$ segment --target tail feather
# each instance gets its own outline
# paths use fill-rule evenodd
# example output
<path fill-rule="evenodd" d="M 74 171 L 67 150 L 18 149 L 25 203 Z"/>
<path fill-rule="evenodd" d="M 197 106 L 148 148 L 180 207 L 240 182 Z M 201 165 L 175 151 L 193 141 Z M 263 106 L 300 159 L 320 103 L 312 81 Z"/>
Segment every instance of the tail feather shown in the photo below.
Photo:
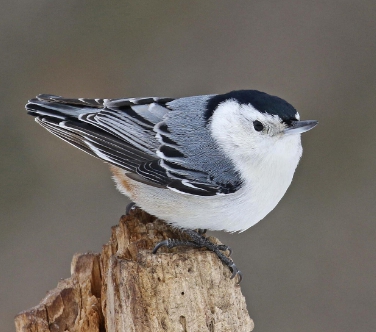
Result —
<path fill-rule="evenodd" d="M 69 99 L 53 95 L 41 94 L 27 103 L 26 108 L 29 114 L 36 117 L 36 121 L 50 132 L 60 138 L 89 154 L 128 171 L 135 172 L 138 166 L 145 162 L 158 159 L 155 152 L 160 144 L 155 137 L 154 127 L 168 111 L 163 105 L 156 104 L 157 98 L 129 99 L 110 100 L 106 99 Z M 145 104 L 151 100 L 152 104 Z M 106 102 L 111 108 L 107 107 Z"/>
<path fill-rule="evenodd" d="M 43 115 L 52 117 L 60 119 L 67 119 L 69 118 L 78 119 L 79 116 L 89 113 L 94 113 L 100 111 L 102 106 L 98 104 L 96 105 L 83 102 L 77 99 L 76 102 L 71 102 L 75 100 L 69 99 L 62 99 L 61 97 L 49 95 L 40 95 L 35 98 L 28 101 L 26 108 L 29 114 L 34 116 L 38 116 Z"/>

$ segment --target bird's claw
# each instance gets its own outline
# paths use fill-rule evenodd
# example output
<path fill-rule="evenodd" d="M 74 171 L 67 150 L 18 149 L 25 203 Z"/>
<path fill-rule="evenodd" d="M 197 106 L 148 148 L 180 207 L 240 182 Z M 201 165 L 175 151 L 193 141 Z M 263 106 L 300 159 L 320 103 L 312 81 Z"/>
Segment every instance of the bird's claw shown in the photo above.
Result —
<path fill-rule="evenodd" d="M 230 247 L 226 245 L 218 245 L 218 249 L 222 251 L 229 251 L 229 255 L 227 256 L 231 256 L 232 252 L 232 251 L 231 247 Z"/>
<path fill-rule="evenodd" d="M 242 273 L 233 262 L 229 267 L 231 269 L 232 273 L 231 277 L 229 278 L 231 279 L 235 278 L 236 275 L 240 276 L 239 277 L 239 279 L 237 283 L 239 285 L 243 278 Z"/>
<path fill-rule="evenodd" d="M 137 207 L 136 203 L 134 202 L 129 203 L 126 207 L 126 209 L 125 214 L 128 216 L 129 215 L 131 211 L 135 210 Z"/>
<path fill-rule="evenodd" d="M 162 241 L 158 243 L 157 244 L 154 248 L 152 252 L 154 254 L 156 254 L 159 249 L 163 246 L 169 247 L 170 243 L 170 239 L 168 239 L 163 241 Z"/>

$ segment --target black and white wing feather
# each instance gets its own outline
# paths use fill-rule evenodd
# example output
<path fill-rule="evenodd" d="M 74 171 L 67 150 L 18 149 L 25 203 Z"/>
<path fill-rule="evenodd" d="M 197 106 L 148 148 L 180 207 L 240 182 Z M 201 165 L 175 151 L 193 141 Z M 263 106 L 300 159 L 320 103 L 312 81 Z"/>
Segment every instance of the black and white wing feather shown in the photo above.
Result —
<path fill-rule="evenodd" d="M 144 162 L 157 159 L 156 150 L 160 144 L 156 138 L 153 129 L 156 123 L 160 122 L 168 111 L 164 106 L 166 102 L 171 101 L 171 98 L 112 99 L 68 99 L 51 95 L 39 95 L 36 99 L 31 99 L 26 106 L 28 113 L 36 117 L 36 121 L 52 133 L 84 151 L 109 163 L 131 172 L 136 172 L 137 167 Z"/>
<path fill-rule="evenodd" d="M 241 181 L 230 160 L 225 158 L 211 137 L 202 110 L 206 106 L 209 96 L 202 96 L 176 99 L 151 97 L 147 98 L 101 99 L 68 99 L 57 96 L 44 94 L 31 99 L 26 106 L 28 113 L 36 117 L 36 121 L 52 133 L 80 149 L 111 164 L 126 170 L 129 177 L 137 181 L 191 195 L 208 196 L 235 192 L 241 186 Z"/>
<path fill-rule="evenodd" d="M 167 177 L 166 185 L 169 189 L 184 193 L 193 195 L 208 196 L 233 193 L 241 187 L 242 181 L 231 160 L 226 157 L 210 134 L 209 126 L 204 111 L 211 96 L 197 96 L 177 99 L 167 104 L 171 111 L 164 116 L 164 120 L 158 123 L 155 128 L 160 145 L 157 150 L 157 154 L 160 160 L 149 163 L 147 169 L 141 168 L 137 169 L 138 174 L 145 177 L 153 171 L 160 172 L 164 169 Z"/>

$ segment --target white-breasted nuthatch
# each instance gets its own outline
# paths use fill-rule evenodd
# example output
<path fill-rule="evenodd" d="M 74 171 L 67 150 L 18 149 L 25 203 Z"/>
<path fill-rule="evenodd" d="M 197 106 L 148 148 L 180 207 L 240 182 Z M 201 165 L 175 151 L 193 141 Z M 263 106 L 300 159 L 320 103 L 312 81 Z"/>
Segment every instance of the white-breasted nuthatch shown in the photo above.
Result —
<path fill-rule="evenodd" d="M 229 247 L 214 245 L 193 229 L 225 230 L 231 232 L 244 231 L 265 217 L 280 201 L 290 184 L 302 153 L 300 134 L 311 129 L 318 123 L 314 120 L 302 121 L 294 107 L 282 99 L 256 90 L 242 90 L 216 95 L 206 95 L 174 99 L 170 98 L 68 99 L 57 96 L 42 94 L 29 101 L 26 106 L 28 113 L 36 117 L 36 121 L 50 132 L 82 150 L 110 164 L 118 189 L 144 210 L 175 226 L 186 230 L 193 241 L 180 242 L 175 240 L 167 240 L 156 247 L 155 252 L 162 244 L 171 247 L 179 245 L 203 246 L 215 252 L 222 261 L 232 269 L 233 277 L 240 272 L 228 257 L 221 252 Z"/>

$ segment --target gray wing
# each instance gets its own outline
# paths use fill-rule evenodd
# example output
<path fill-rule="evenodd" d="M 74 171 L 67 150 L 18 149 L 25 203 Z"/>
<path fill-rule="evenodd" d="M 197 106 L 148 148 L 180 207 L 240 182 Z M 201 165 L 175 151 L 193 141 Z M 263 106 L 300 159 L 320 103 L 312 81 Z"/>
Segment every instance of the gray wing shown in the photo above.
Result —
<path fill-rule="evenodd" d="M 208 196 L 234 192 L 240 187 L 241 182 L 230 160 L 223 156 L 210 135 L 202 112 L 210 96 L 191 97 L 174 100 L 169 98 L 89 99 L 68 99 L 51 95 L 40 95 L 36 98 L 30 100 L 26 106 L 28 113 L 36 117 L 36 121 L 55 135 L 86 152 L 109 163 L 128 171 L 127 175 L 133 179 L 151 185 L 165 188 L 192 195 Z"/>
<path fill-rule="evenodd" d="M 166 105 L 172 110 L 164 116 L 164 121 L 160 122 L 155 128 L 159 140 L 161 144 L 158 149 L 157 154 L 161 159 L 158 164 L 162 168 L 166 170 L 168 178 L 175 180 L 167 184 L 169 188 L 187 193 L 198 195 L 209 195 L 233 193 L 239 189 L 241 185 L 241 179 L 230 159 L 225 156 L 211 136 L 204 113 L 207 103 L 211 96 L 201 96 L 182 98 L 171 101 Z"/>

